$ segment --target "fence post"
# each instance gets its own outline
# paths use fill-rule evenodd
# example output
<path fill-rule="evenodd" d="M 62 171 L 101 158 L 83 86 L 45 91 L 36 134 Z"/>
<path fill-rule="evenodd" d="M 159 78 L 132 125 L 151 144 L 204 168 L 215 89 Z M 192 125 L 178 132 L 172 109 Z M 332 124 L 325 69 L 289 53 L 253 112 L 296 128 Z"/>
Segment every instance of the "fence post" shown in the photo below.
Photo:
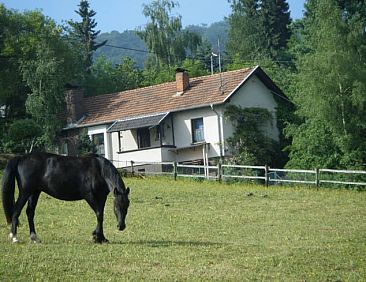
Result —
<path fill-rule="evenodd" d="M 218 163 L 218 178 L 220 184 L 222 181 L 222 167 L 221 158 Z"/>
<path fill-rule="evenodd" d="M 267 165 L 265 165 L 265 186 L 268 187 L 269 185 L 269 166 Z"/>
<path fill-rule="evenodd" d="M 320 182 L 320 174 L 319 176 L 320 172 L 319 168 L 317 168 L 315 169 L 316 175 L 316 184 L 317 190 L 318 190 Z"/>
<path fill-rule="evenodd" d="M 173 165 L 173 172 L 174 180 L 177 180 L 177 162 L 174 162 Z"/>
<path fill-rule="evenodd" d="M 134 161 L 131 160 L 131 174 L 134 175 Z"/>

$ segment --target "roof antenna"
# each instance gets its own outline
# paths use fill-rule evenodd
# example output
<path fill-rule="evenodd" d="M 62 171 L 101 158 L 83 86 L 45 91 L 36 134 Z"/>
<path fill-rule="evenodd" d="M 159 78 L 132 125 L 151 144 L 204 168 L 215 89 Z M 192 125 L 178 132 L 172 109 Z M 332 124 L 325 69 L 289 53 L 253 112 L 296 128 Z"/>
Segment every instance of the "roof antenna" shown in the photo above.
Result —
<path fill-rule="evenodd" d="M 219 88 L 222 96 L 224 93 L 223 85 L 223 81 L 221 73 L 222 72 L 221 63 L 221 56 L 220 45 L 220 41 L 218 37 L 217 48 L 218 46 L 217 52 L 218 50 L 217 54 L 213 52 L 212 51 L 210 56 L 211 62 L 211 74 L 212 76 L 214 72 L 213 67 L 213 57 L 218 57 L 219 63 L 219 68 L 220 86 Z"/>

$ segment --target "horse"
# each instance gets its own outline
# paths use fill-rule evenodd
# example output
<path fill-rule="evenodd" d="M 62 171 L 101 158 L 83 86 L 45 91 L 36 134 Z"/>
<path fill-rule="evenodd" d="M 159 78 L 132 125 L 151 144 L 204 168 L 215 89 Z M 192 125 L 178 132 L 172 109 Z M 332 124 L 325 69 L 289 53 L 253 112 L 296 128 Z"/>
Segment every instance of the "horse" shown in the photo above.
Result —
<path fill-rule="evenodd" d="M 124 230 L 126 226 L 125 221 L 129 205 L 129 196 L 130 189 L 126 187 L 117 169 L 110 161 L 103 157 L 98 155 L 91 155 L 80 157 L 63 156 L 49 153 L 32 153 L 24 155 L 15 157 L 9 160 L 4 171 L 2 182 L 2 202 L 7 222 L 11 227 L 9 238 L 14 243 L 18 243 L 17 232 L 17 228 L 19 223 L 18 219 L 24 206 L 28 202 L 26 212 L 28 220 L 31 241 L 36 243 L 41 242 L 36 233 L 34 222 L 35 210 L 41 192 L 44 192 L 53 197 L 62 200 L 68 201 L 85 200 L 94 211 L 97 219 L 97 225 L 92 234 L 95 243 L 104 243 L 108 242 L 103 233 L 103 222 L 105 202 L 109 193 L 112 192 L 114 196 L 114 210 L 118 223 L 117 227 L 120 231 Z M 19 195 L 15 203 L 15 179 L 17 182 L 19 191 Z"/>

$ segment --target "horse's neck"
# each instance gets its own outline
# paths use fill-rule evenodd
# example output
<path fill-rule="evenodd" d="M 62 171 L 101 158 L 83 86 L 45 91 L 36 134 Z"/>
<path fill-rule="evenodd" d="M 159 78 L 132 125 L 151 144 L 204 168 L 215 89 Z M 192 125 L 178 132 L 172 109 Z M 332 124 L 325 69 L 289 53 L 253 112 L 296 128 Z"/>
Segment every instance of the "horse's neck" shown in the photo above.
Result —
<path fill-rule="evenodd" d="M 100 157 L 98 158 L 102 167 L 102 170 L 103 176 L 108 186 L 108 188 L 110 192 L 114 192 L 115 187 L 121 194 L 125 194 L 126 192 L 126 188 L 122 179 L 118 171 L 110 161 L 104 158 Z"/>
<path fill-rule="evenodd" d="M 110 177 L 105 179 L 109 190 L 111 192 L 113 192 L 116 187 L 119 191 L 120 189 L 120 185 L 117 179 L 114 179 L 114 177 Z"/>
<path fill-rule="evenodd" d="M 102 164 L 102 170 L 103 176 L 107 184 L 108 188 L 110 192 L 113 192 L 116 187 L 119 191 L 120 189 L 121 184 L 118 178 L 118 172 L 114 170 L 111 166 L 106 160 L 102 159 L 100 159 L 100 160 Z"/>

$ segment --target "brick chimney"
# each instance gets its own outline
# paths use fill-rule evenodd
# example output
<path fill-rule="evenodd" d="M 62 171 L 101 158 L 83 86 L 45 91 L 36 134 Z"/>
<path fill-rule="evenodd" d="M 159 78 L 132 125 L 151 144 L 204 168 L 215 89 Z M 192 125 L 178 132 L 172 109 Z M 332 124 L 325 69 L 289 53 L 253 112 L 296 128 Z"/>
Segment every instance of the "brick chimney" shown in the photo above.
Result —
<path fill-rule="evenodd" d="M 75 123 L 82 118 L 85 114 L 85 110 L 83 98 L 84 98 L 84 90 L 80 87 L 68 87 L 68 91 L 67 89 L 65 93 L 66 105 L 66 120 L 67 124 L 71 124 Z"/>
<path fill-rule="evenodd" d="M 177 95 L 182 95 L 186 89 L 187 90 L 189 87 L 189 78 L 188 74 L 185 69 L 181 68 L 177 68 L 176 71 L 176 83 Z"/>

